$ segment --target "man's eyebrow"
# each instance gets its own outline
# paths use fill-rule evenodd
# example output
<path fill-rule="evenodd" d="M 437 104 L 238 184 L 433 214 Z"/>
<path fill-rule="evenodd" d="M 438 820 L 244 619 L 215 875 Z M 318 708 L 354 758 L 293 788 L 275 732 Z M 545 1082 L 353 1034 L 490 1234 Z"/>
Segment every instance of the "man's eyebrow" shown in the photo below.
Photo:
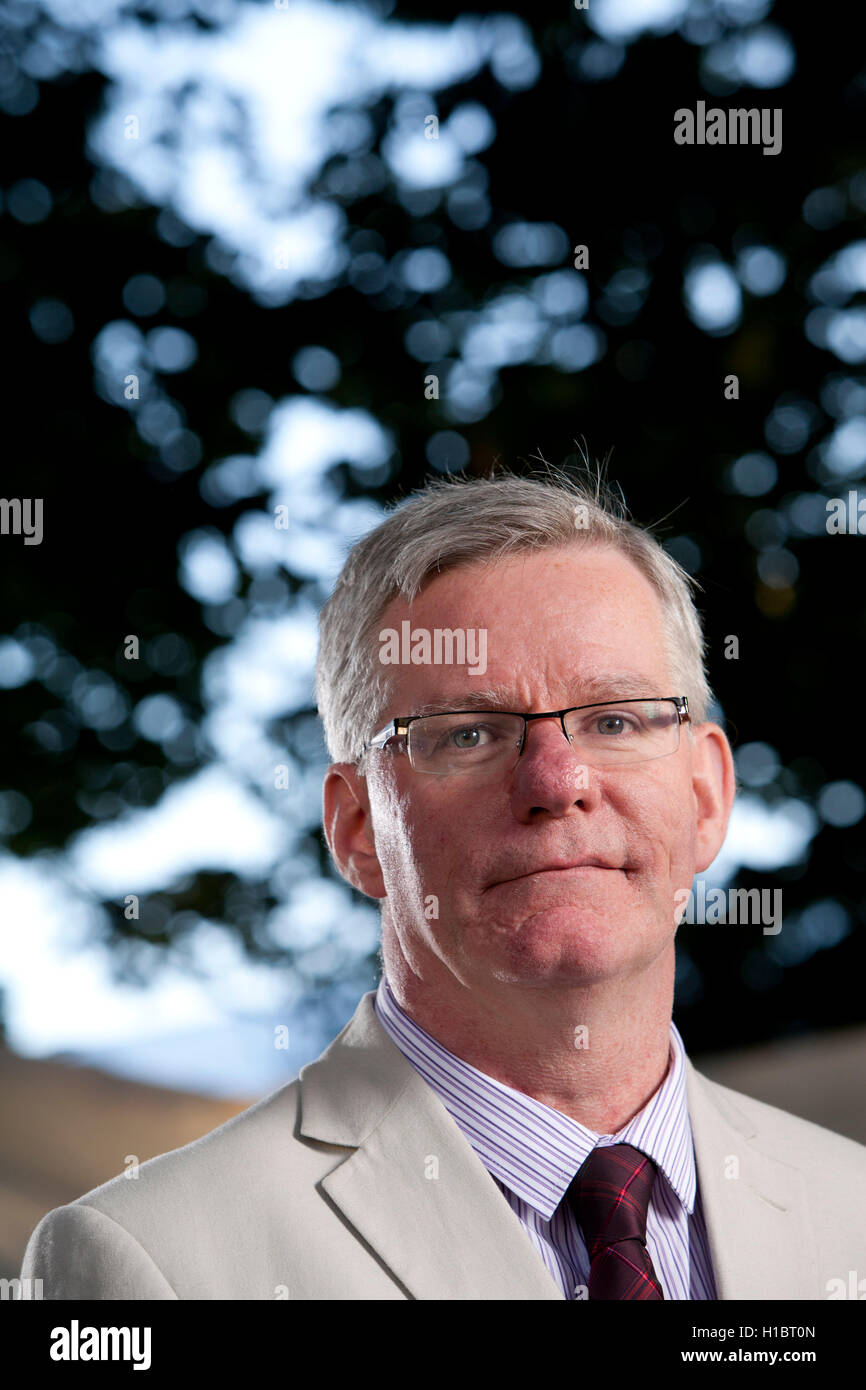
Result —
<path fill-rule="evenodd" d="M 577 706 L 594 702 L 614 701 L 621 698 L 662 698 L 662 694 L 655 689 L 658 680 L 633 673 L 614 673 L 603 676 L 576 680 L 571 698 Z M 470 690 L 426 702 L 414 710 L 415 715 L 428 715 L 453 711 L 489 709 L 512 710 L 516 709 L 514 693 L 500 686 L 481 689 L 475 686 Z"/>
<path fill-rule="evenodd" d="M 503 689 L 497 688 L 478 689 L 474 686 L 471 691 L 458 693 L 426 702 L 416 708 L 415 713 L 425 715 L 454 711 L 498 708 L 504 710 L 513 709 L 513 695 Z"/>

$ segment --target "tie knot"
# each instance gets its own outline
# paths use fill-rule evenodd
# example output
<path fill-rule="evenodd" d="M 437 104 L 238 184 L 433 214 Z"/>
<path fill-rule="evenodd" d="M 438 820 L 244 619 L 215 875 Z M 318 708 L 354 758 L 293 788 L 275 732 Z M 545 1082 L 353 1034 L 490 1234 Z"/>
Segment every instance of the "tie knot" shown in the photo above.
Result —
<path fill-rule="evenodd" d="M 635 1238 L 645 1244 L 648 1207 L 657 1170 L 653 1161 L 631 1145 L 618 1144 L 606 1147 L 597 1146 L 588 1157 L 573 1181 L 570 1191 L 575 1210 L 591 1259 L 604 1247 Z"/>

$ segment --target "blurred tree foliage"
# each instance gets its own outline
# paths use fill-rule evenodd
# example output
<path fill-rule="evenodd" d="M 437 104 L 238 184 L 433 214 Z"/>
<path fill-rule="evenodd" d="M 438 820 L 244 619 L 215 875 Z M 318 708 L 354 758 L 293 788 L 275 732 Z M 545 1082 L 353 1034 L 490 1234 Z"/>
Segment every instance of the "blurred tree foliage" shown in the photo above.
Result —
<path fill-rule="evenodd" d="M 389 476 L 371 488 L 346 461 L 332 470 L 342 493 L 391 502 L 423 483 L 430 435 L 456 429 L 470 445 L 472 473 L 498 462 L 521 471 L 538 452 L 553 463 L 576 462 L 576 439 L 597 456 L 614 450 L 610 467 L 637 519 L 697 545 L 711 677 L 735 746 L 762 740 L 778 750 L 782 771 L 759 791 L 768 804 L 795 795 L 812 804 L 827 781 L 863 780 L 857 672 L 864 634 L 863 539 L 812 534 L 787 538 L 800 570 L 794 583 L 766 583 L 757 572 L 758 536 L 795 494 L 843 495 L 857 480 L 832 481 L 820 450 L 835 424 L 827 405 L 827 381 L 848 370 L 803 332 L 813 274 L 862 232 L 862 208 L 844 192 L 863 167 L 864 80 L 859 46 L 810 6 L 781 7 L 777 16 L 796 48 L 797 71 L 784 87 L 709 94 L 699 79 L 703 47 L 676 34 L 641 37 L 609 80 L 581 76 L 582 53 L 596 38 L 562 0 L 530 6 L 522 15 L 543 66 L 537 82 L 509 91 L 487 68 L 438 95 L 441 121 L 460 103 L 481 102 L 495 121 L 496 139 L 473 158 L 462 183 L 408 208 L 381 154 L 397 93 L 369 107 L 372 187 L 345 172 L 362 155 L 334 156 L 316 173 L 309 190 L 343 208 L 352 260 L 337 285 L 310 283 L 285 307 L 265 308 L 211 266 L 204 235 L 173 245 L 157 233 L 158 208 L 136 201 L 110 214 L 90 196 L 96 171 L 83 152 L 86 129 L 102 108 L 105 80 L 85 63 L 40 84 L 30 111 L 2 116 L 6 188 L 33 177 L 52 192 L 52 214 L 37 222 L 0 218 L 0 264 L 7 338 L 4 496 L 45 498 L 45 542 L 37 548 L 3 536 L 0 633 L 37 622 L 86 669 L 107 671 L 137 698 L 168 690 L 201 717 L 200 663 L 222 640 L 177 580 L 178 544 L 191 529 L 207 525 L 228 534 L 246 503 L 210 508 L 199 491 L 199 476 L 212 461 L 258 447 L 228 409 L 240 388 L 257 388 L 277 400 L 300 389 L 289 365 L 297 348 L 314 342 L 337 354 L 343 373 L 329 396 L 339 407 L 363 406 L 392 431 L 397 444 Z M 862 1017 L 863 823 L 821 827 L 800 864 L 772 873 L 742 872 L 738 885 L 783 888 L 785 919 L 831 899 L 850 927 L 834 945 L 820 935 L 785 961 L 755 929 L 684 927 L 679 1009 L 695 1050 Z M 507 267 L 493 253 L 494 234 L 511 220 L 555 224 L 589 250 L 587 322 L 603 331 L 606 351 L 584 371 L 525 361 L 501 368 L 490 411 L 456 426 L 441 401 L 424 399 L 427 365 L 405 349 L 411 325 L 474 310 L 508 287 L 522 289 L 539 270 Z M 125 807 L 148 806 L 202 761 L 173 762 L 128 723 L 101 733 L 74 718 L 59 674 L 52 687 L 34 680 L 3 693 L 4 786 L 26 795 L 33 818 L 7 841 L 17 856 L 63 847 L 72 833 L 93 823 L 93 798 L 109 789 Z M 90 347 L 106 323 L 124 317 L 123 286 L 138 272 L 156 276 L 168 289 L 157 323 L 184 327 L 199 345 L 195 368 L 171 379 L 171 393 L 203 447 L 200 465 L 178 474 L 140 437 L 131 414 L 97 395 Z M 741 322 L 731 333 L 711 334 L 694 325 L 683 300 L 683 274 L 693 255 L 708 247 L 729 264 L 749 241 L 775 246 L 788 260 L 785 284 L 769 298 L 744 294 Z M 771 158 L 754 148 L 684 148 L 673 143 L 673 111 L 702 99 L 724 106 L 784 108 L 784 151 Z M 203 873 L 160 894 L 166 930 L 146 932 L 148 942 L 169 945 L 178 910 L 234 923 L 252 954 L 272 954 L 248 914 L 231 909 L 232 875 Z M 767 417 L 785 399 L 811 404 L 810 428 L 798 447 L 777 453 L 778 482 L 762 496 L 745 496 L 728 483 L 733 459 L 767 447 Z M 453 272 L 443 288 L 420 294 L 388 277 L 389 263 L 409 247 L 444 251 Z M 27 321 L 34 302 L 48 297 L 68 305 L 75 329 L 64 342 L 41 342 Z M 127 633 L 185 639 L 159 670 L 121 656 Z M 446 0 L 405 2 L 390 18 L 443 24 L 462 12 Z M 2 61 L 7 85 L 27 24 L 22 4 L 8 10 Z M 803 201 L 817 189 L 843 190 L 838 214 L 806 222 Z M 113 904 L 110 939 L 120 952 L 145 929 Z M 489 217 L 451 215 L 461 201 L 489 201 Z M 29 32 L 64 27 L 33 8 Z M 31 734 L 40 719 L 58 730 L 49 748 Z M 724 378 L 739 376 L 739 400 L 725 399 Z M 739 660 L 724 659 L 728 635 L 739 637 Z M 264 915 L 274 900 L 262 884 L 256 911 Z M 294 720 L 280 734 L 291 745 Z"/>

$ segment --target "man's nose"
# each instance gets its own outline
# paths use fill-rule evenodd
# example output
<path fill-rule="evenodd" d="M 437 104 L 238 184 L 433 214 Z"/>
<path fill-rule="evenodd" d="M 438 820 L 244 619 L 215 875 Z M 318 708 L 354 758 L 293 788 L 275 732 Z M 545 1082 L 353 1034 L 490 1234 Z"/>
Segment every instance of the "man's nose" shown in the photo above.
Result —
<path fill-rule="evenodd" d="M 561 722 L 555 715 L 528 722 L 523 750 L 515 769 L 514 796 L 522 809 L 541 806 L 555 814 L 563 814 L 578 803 L 585 809 L 596 801 L 599 795 L 592 769 L 582 761 L 580 753 L 564 733 Z"/>

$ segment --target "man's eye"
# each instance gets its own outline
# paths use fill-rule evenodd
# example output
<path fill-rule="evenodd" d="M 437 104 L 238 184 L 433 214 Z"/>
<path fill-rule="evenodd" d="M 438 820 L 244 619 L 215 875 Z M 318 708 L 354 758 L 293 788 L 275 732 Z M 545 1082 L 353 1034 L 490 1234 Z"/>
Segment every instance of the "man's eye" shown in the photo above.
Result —
<path fill-rule="evenodd" d="M 609 713 L 602 716 L 597 717 L 592 721 L 591 732 L 596 732 L 606 737 L 614 737 L 638 731 L 640 726 L 635 720 L 622 713 Z"/>
<path fill-rule="evenodd" d="M 471 749 L 483 746 L 484 734 L 489 735 L 489 730 L 483 725 L 474 724 L 462 726 L 451 731 L 449 737 L 452 745 L 459 749 Z"/>

